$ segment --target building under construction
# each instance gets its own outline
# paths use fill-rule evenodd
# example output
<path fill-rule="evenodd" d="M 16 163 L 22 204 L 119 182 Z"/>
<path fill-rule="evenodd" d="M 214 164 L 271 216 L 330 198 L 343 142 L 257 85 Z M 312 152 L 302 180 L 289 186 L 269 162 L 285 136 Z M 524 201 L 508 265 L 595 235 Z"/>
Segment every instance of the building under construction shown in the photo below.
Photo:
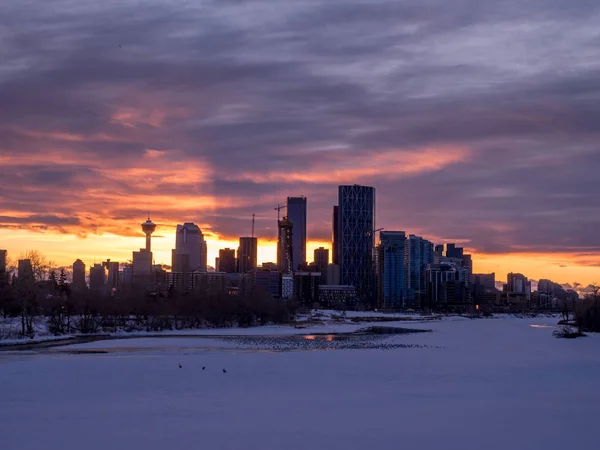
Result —
<path fill-rule="evenodd" d="M 293 271 L 293 223 L 289 220 L 287 216 L 284 216 L 282 220 L 278 220 L 278 231 L 277 254 L 277 265 L 281 273 L 289 273 Z"/>

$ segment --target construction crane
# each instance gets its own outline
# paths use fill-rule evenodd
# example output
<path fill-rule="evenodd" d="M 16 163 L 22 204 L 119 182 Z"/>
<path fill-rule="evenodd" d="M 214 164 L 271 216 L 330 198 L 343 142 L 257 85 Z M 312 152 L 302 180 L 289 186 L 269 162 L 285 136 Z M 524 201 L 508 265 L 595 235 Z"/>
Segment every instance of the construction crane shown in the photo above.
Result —
<path fill-rule="evenodd" d="M 364 234 L 367 236 L 370 236 L 377 232 L 382 231 L 385 229 L 383 228 L 377 228 L 379 229 L 370 230 L 372 231 L 368 231 Z"/>
<path fill-rule="evenodd" d="M 274 208 L 274 210 L 277 210 L 278 214 L 278 223 L 280 219 L 280 210 L 287 207 L 286 206 L 284 203 L 284 205 L 278 204 L 277 207 Z"/>

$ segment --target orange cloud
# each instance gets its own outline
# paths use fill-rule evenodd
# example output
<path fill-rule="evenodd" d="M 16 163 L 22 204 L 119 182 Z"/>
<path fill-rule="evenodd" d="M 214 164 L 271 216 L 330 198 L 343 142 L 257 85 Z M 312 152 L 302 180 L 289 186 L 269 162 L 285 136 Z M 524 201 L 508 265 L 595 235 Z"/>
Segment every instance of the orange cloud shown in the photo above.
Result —
<path fill-rule="evenodd" d="M 337 158 L 325 158 L 327 164 L 318 163 L 302 172 L 271 172 L 267 173 L 249 172 L 238 174 L 231 178 L 248 180 L 258 183 L 296 183 L 300 182 L 309 183 L 353 183 L 358 180 L 370 177 L 386 178 L 412 175 L 427 172 L 438 171 L 449 165 L 463 161 L 468 154 L 468 149 L 457 147 L 445 147 L 441 148 L 428 148 L 413 152 L 397 151 L 389 151 L 373 155 L 368 158 L 360 156 L 347 155 Z"/>

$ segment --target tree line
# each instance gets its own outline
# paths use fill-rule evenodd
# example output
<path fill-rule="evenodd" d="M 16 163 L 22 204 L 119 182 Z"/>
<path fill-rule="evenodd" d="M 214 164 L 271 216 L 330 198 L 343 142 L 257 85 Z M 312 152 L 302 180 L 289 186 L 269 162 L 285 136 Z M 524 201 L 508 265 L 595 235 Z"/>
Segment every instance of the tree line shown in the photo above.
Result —
<path fill-rule="evenodd" d="M 20 333 L 24 336 L 34 336 L 36 320 L 43 320 L 51 333 L 55 334 L 145 331 L 156 331 L 208 327 L 257 326 L 289 322 L 295 317 L 296 303 L 277 301 L 259 287 L 238 293 L 232 293 L 227 290 L 199 289 L 188 292 L 179 292 L 174 289 L 163 292 L 148 290 L 148 285 L 133 285 L 109 292 L 97 292 L 84 287 L 77 287 L 68 282 L 68 276 L 64 269 L 54 271 L 45 259 L 36 251 L 32 258 L 33 274 L 16 276 L 10 271 L 0 275 L 0 314 L 5 318 L 11 317 L 20 318 Z"/>

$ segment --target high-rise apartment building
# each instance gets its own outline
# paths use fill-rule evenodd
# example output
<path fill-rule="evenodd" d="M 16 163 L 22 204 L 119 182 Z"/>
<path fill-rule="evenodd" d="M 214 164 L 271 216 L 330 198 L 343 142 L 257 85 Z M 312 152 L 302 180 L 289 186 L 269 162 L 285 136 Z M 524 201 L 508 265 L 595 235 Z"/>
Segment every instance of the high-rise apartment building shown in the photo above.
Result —
<path fill-rule="evenodd" d="M 277 264 L 278 268 L 281 273 L 289 273 L 298 269 L 298 267 L 294 267 L 294 238 L 294 225 L 292 221 L 288 220 L 288 217 L 284 217 L 278 223 L 277 260 Z"/>
<path fill-rule="evenodd" d="M 204 273 L 207 269 L 207 246 L 203 234 L 198 226 L 193 223 L 185 223 L 182 225 L 177 225 L 176 234 L 176 247 L 172 252 L 172 271 L 185 273 L 199 271 Z"/>
<path fill-rule="evenodd" d="M 333 206 L 332 223 L 332 264 L 338 265 L 339 249 L 339 206 Z"/>
<path fill-rule="evenodd" d="M 366 186 L 354 185 L 341 185 L 338 191 L 339 196 L 338 201 L 338 261 L 340 268 L 340 281 L 342 285 L 350 285 L 355 286 L 361 300 L 373 304 L 376 300 L 376 291 L 373 261 L 374 244 L 376 223 L 375 218 L 375 188 Z"/>
<path fill-rule="evenodd" d="M 406 241 L 406 236 L 404 231 L 382 231 L 380 234 L 380 240 L 376 253 L 377 257 L 378 303 L 380 307 L 395 309 L 405 307 L 406 305 L 406 269 L 405 263 Z"/>
<path fill-rule="evenodd" d="M 229 248 L 219 249 L 219 264 L 218 271 L 228 273 L 236 273 L 236 265 L 235 250 Z"/>
<path fill-rule="evenodd" d="M 287 197 L 287 219 L 293 224 L 292 247 L 292 271 L 296 271 L 307 262 L 306 253 L 307 229 L 307 201 L 306 197 L 303 196 L 299 197 Z"/>
<path fill-rule="evenodd" d="M 86 267 L 85 263 L 78 258 L 73 264 L 73 287 L 76 289 L 82 289 L 86 287 Z"/>
<path fill-rule="evenodd" d="M 257 266 L 257 237 L 240 237 L 239 240 L 238 256 L 237 260 L 238 264 L 238 272 L 245 273 L 254 271 Z"/>

